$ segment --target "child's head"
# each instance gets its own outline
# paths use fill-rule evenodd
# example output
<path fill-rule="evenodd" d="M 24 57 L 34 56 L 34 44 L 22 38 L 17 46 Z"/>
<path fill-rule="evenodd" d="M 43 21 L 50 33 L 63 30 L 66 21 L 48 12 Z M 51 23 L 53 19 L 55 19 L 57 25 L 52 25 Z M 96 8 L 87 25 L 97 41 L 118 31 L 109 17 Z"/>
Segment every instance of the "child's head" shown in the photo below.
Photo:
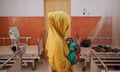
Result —
<path fill-rule="evenodd" d="M 69 36 L 66 40 L 66 41 L 68 45 L 73 42 L 73 39 L 70 37 Z"/>

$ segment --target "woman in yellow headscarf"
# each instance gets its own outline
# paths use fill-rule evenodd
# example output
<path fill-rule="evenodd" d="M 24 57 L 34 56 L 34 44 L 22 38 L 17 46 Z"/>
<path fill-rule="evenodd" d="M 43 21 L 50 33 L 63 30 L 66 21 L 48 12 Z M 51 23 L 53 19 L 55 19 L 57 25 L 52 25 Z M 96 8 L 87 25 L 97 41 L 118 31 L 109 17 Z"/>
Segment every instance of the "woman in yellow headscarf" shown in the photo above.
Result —
<path fill-rule="evenodd" d="M 47 39 L 46 46 L 47 54 L 50 66 L 51 66 L 51 68 L 57 72 L 68 72 L 70 68 L 71 64 L 70 63 L 67 59 L 68 53 L 69 55 L 69 50 L 67 46 L 66 42 L 64 38 L 65 38 L 65 34 L 68 28 L 68 24 L 70 23 L 70 17 L 65 13 L 61 11 L 57 11 L 53 12 L 50 12 L 48 15 L 49 26 Z"/>

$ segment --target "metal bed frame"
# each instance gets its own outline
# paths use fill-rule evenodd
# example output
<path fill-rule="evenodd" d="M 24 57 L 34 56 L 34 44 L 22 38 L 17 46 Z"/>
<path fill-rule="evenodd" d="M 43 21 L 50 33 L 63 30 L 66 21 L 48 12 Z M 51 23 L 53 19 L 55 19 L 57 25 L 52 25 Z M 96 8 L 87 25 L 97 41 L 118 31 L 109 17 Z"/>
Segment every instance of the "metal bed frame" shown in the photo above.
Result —
<path fill-rule="evenodd" d="M 22 66 L 28 66 L 28 63 L 32 63 L 32 70 L 35 70 L 36 68 L 36 62 L 39 61 L 41 62 L 40 53 L 40 47 L 41 49 L 40 45 L 41 41 L 39 39 L 37 47 L 38 54 L 34 55 L 29 53 L 30 54 L 26 54 L 26 53 L 22 55 Z M 0 62 L 3 62 L 9 58 L 12 54 L 8 54 L 10 55 L 7 54 L 5 55 L 0 55 Z M 20 37 L 20 39 L 25 39 L 26 42 L 24 43 L 27 45 L 27 49 L 29 47 L 28 44 L 28 43 L 31 38 L 32 37 Z M 5 46 L 5 40 L 11 39 L 8 37 L 1 37 L 0 39 L 3 40 L 3 46 Z M 6 66 L 10 66 L 13 64 L 6 64 Z M 11 62 L 13 62 L 12 60 Z"/>
<path fill-rule="evenodd" d="M 91 53 L 91 57 L 90 64 L 91 62 L 90 67 L 90 72 L 120 72 L 120 69 L 119 71 L 117 70 L 110 70 L 109 67 L 119 66 L 120 68 L 120 53 L 114 53 L 110 52 L 106 53 L 99 53 L 92 51 Z"/>
<path fill-rule="evenodd" d="M 20 50 L 18 51 L 16 51 L 15 54 L 14 54 L 11 56 L 1 64 L 0 65 L 0 72 L 21 72 L 22 70 L 22 54 Z M 13 63 L 10 68 L 4 69 L 2 68 L 7 65 L 12 59 Z"/>

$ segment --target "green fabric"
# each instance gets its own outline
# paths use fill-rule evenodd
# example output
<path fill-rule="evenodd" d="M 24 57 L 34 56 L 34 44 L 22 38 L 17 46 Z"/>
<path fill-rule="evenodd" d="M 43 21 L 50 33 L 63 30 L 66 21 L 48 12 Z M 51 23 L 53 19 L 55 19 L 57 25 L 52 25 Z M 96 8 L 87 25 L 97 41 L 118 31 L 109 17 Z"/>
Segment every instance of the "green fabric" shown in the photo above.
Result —
<path fill-rule="evenodd" d="M 69 46 L 70 53 L 69 54 L 67 57 L 69 61 L 73 64 L 76 64 L 77 60 L 76 62 L 76 53 L 75 49 L 76 45 L 76 42 L 73 41 Z"/>

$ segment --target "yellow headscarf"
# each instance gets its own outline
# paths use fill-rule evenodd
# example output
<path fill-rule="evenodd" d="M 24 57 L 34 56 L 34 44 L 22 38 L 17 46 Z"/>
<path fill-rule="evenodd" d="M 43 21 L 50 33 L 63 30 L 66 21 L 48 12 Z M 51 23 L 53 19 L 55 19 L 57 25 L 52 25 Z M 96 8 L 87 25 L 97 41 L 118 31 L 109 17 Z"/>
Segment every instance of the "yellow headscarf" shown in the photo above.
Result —
<path fill-rule="evenodd" d="M 58 72 L 68 72 L 68 71 L 70 67 L 70 63 L 67 59 L 66 57 L 69 53 L 69 50 L 66 43 L 65 39 L 64 39 L 66 31 L 68 27 L 68 25 L 70 22 L 70 17 L 65 13 L 61 11 L 54 11 L 56 12 L 51 12 L 48 14 L 49 26 L 47 41 L 46 46 L 47 53 L 49 60 L 50 65 L 52 68 L 53 69 L 57 71 Z"/>

